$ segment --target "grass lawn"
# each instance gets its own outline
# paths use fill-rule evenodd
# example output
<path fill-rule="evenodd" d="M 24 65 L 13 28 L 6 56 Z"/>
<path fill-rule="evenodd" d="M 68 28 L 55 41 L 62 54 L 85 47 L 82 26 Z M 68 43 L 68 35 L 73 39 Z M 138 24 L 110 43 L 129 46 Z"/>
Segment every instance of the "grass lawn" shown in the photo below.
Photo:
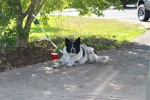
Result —
<path fill-rule="evenodd" d="M 108 49 L 113 48 L 117 45 L 119 45 L 123 43 L 131 40 L 140 35 L 144 33 L 146 29 L 142 28 L 141 28 L 140 24 L 136 23 L 126 22 L 119 21 L 114 19 L 104 19 L 94 18 L 82 17 L 54 16 L 50 16 L 49 19 L 48 25 L 43 27 L 46 32 L 57 45 L 61 47 L 64 45 L 64 38 L 67 37 L 74 39 L 78 37 L 81 37 L 82 41 L 82 43 L 86 43 L 88 45 L 93 46 L 97 49 L 99 50 L 102 49 Z M 30 37 L 29 41 L 33 41 L 45 38 L 45 34 L 43 33 L 39 26 L 38 27 L 33 24 L 32 24 Z"/>

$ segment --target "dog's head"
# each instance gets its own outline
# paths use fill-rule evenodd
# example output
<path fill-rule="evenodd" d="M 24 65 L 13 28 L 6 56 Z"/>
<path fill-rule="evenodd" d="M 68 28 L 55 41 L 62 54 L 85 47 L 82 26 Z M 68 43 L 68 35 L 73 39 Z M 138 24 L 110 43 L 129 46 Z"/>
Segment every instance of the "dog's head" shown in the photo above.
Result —
<path fill-rule="evenodd" d="M 67 38 L 65 39 L 66 51 L 69 53 L 74 54 L 78 54 L 80 51 L 80 38 L 76 39 L 76 41 L 75 42 L 70 40 Z"/>

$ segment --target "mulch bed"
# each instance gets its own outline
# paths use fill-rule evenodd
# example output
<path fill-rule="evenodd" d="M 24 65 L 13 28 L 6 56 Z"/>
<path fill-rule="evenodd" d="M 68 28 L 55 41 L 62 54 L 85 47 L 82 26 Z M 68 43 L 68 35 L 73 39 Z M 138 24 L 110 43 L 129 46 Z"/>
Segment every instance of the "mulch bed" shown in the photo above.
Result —
<path fill-rule="evenodd" d="M 41 42 L 35 43 L 37 45 L 33 45 L 31 44 L 26 47 L 22 47 L 18 48 L 14 51 L 5 52 L 5 53 L 0 52 L 0 72 L 6 71 L 9 70 L 16 68 L 25 67 L 23 66 L 32 65 L 38 63 L 40 63 L 51 60 L 51 54 L 53 51 L 54 47 L 47 41 L 41 41 L 43 42 L 39 41 Z M 59 55 L 61 55 L 60 53 Z"/>

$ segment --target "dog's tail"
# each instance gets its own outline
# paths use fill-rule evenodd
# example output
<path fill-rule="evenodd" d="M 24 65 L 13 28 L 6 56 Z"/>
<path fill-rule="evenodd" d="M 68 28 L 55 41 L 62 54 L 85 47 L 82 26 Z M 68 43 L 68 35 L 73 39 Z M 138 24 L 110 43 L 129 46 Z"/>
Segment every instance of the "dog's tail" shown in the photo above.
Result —
<path fill-rule="evenodd" d="M 107 56 L 98 56 L 98 62 L 106 63 L 109 59 L 109 57 Z"/>

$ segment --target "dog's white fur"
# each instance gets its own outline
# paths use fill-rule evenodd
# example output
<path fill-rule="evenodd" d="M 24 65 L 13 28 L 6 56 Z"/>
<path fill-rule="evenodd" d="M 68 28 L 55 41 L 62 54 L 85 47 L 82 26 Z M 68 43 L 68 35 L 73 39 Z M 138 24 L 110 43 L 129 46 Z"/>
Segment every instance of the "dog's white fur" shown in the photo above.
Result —
<path fill-rule="evenodd" d="M 94 53 L 94 48 L 86 46 L 87 45 L 82 45 L 84 46 L 80 46 L 80 52 L 77 54 L 73 53 L 69 54 L 66 50 L 66 47 L 63 48 L 63 53 L 64 53 L 62 57 L 57 61 L 53 67 L 68 66 L 69 66 L 69 67 L 74 65 L 78 62 L 79 64 L 83 64 L 88 61 L 93 63 L 94 62 L 102 62 L 104 63 L 108 61 L 109 57 L 107 56 L 99 56 Z M 83 58 L 83 52 L 85 51 L 85 54 Z M 84 48 L 84 51 L 83 50 Z"/>

